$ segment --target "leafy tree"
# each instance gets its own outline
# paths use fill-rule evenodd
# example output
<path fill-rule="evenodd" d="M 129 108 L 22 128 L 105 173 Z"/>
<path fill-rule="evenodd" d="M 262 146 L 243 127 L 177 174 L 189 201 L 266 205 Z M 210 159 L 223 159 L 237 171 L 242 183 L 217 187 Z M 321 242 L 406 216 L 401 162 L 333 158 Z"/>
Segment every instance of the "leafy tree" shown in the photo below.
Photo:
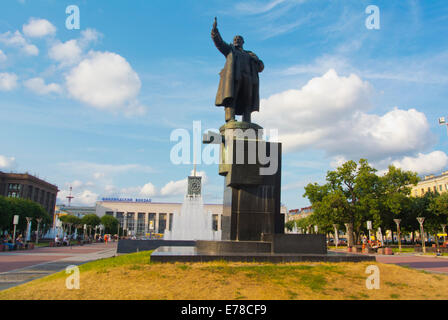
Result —
<path fill-rule="evenodd" d="M 101 224 L 101 221 L 99 217 L 95 214 L 88 214 L 84 216 L 83 217 L 81 220 L 81 224 L 86 224 L 89 228 L 89 234 L 91 233 L 91 229 L 92 229 Z"/>
<path fill-rule="evenodd" d="M 13 216 L 18 214 L 19 218 L 19 222 L 17 226 L 17 232 L 24 233 L 26 232 L 27 222 L 26 217 L 32 217 L 31 231 L 36 230 L 37 228 L 37 223 L 36 218 L 43 218 L 40 226 L 49 225 L 52 220 L 50 216 L 46 210 L 39 204 L 27 199 L 15 198 L 6 197 L 0 196 L 0 229 L 13 230 Z"/>
<path fill-rule="evenodd" d="M 295 220 L 289 220 L 291 221 L 287 221 L 285 224 L 286 229 L 290 231 L 292 231 L 295 225 Z M 105 217 L 104 215 L 103 218 Z M 104 223 L 103 224 L 104 226 Z"/>
<path fill-rule="evenodd" d="M 377 176 L 375 169 L 369 165 L 367 159 L 360 159 L 359 163 L 349 160 L 335 170 L 327 172 L 327 183 L 323 185 L 309 184 L 305 187 L 305 195 L 312 204 L 314 213 L 311 220 L 319 226 L 321 231 L 333 232 L 333 223 L 342 226 L 347 225 L 347 235 L 348 245 L 351 246 L 358 242 L 360 234 L 367 234 L 366 222 L 371 219 L 375 228 L 382 227 L 386 230 L 392 228 L 394 217 L 398 217 L 406 207 L 410 190 L 409 184 L 416 184 L 418 180 L 417 174 L 390 166 L 388 172 L 382 177 Z"/>
<path fill-rule="evenodd" d="M 105 215 L 101 217 L 101 223 L 105 228 L 105 233 L 113 233 L 117 232 L 118 225 L 119 221 L 114 217 L 109 215 Z"/>

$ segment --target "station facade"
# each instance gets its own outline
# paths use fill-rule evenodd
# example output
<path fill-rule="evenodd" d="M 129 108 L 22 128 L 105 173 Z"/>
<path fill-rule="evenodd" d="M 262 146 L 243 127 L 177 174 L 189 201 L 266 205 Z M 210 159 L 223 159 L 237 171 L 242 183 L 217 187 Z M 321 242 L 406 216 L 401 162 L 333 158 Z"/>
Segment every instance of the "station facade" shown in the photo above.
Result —
<path fill-rule="evenodd" d="M 109 215 L 117 218 L 122 228 L 127 231 L 127 235 L 143 236 L 152 232 L 162 234 L 167 230 L 171 230 L 174 216 L 175 213 L 179 214 L 183 203 L 165 203 L 145 201 L 137 199 L 104 199 L 97 202 L 95 212 L 100 218 L 105 215 Z M 212 215 L 212 227 L 214 231 L 221 230 L 221 219 L 223 208 L 223 204 L 204 204 L 204 210 Z"/>

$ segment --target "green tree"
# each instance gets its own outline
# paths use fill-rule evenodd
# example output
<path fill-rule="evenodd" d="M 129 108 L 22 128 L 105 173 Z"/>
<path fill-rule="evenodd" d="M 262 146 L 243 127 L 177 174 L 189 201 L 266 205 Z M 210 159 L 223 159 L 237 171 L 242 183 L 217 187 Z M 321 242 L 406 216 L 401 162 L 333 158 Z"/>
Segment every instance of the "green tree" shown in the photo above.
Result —
<path fill-rule="evenodd" d="M 351 160 L 346 162 L 333 171 L 328 171 L 326 177 L 327 183 L 323 185 L 309 184 L 305 187 L 304 197 L 308 198 L 312 205 L 314 213 L 312 218 L 322 231 L 333 232 L 333 223 L 342 226 L 347 225 L 347 235 L 348 245 L 351 246 L 358 242 L 359 237 L 362 233 L 367 234 L 366 221 L 372 220 L 375 228 L 382 227 L 386 230 L 392 226 L 394 217 L 398 217 L 405 207 L 410 190 L 409 184 L 416 184 L 418 180 L 416 173 L 406 171 L 390 166 L 388 172 L 382 178 L 376 174 L 377 170 L 369 165 L 367 159 L 360 159 L 358 164 Z"/>
<path fill-rule="evenodd" d="M 88 214 L 82 217 L 84 218 L 81 219 L 81 223 L 87 225 L 89 228 L 89 234 L 91 234 L 91 229 L 92 229 L 101 224 L 101 221 L 99 217 L 95 214 Z"/>
<path fill-rule="evenodd" d="M 119 221 L 114 217 L 109 215 L 105 215 L 101 217 L 101 223 L 105 228 L 105 233 L 107 233 L 112 234 L 117 232 L 118 225 Z"/>

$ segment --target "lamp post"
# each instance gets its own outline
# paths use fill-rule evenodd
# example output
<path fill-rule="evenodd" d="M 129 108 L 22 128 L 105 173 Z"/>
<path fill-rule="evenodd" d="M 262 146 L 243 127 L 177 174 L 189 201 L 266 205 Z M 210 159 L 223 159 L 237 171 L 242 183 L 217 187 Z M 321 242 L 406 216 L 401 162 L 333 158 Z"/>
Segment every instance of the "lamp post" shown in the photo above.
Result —
<path fill-rule="evenodd" d="M 372 220 L 371 222 L 370 220 L 366 222 L 367 226 L 367 227 L 369 234 L 368 244 L 370 244 L 371 240 L 371 236 L 372 224 Z"/>
<path fill-rule="evenodd" d="M 39 229 L 40 223 L 42 220 L 42 218 L 37 218 L 36 221 L 37 221 L 37 225 L 36 238 L 36 244 L 38 244 L 39 236 Z"/>
<path fill-rule="evenodd" d="M 14 227 L 13 236 L 13 244 L 15 244 L 16 227 L 18 225 L 19 221 L 19 215 L 14 215 L 13 222 Z"/>
<path fill-rule="evenodd" d="M 423 224 L 425 219 L 424 217 L 417 217 L 417 219 L 420 225 L 421 234 L 422 244 L 422 249 L 423 253 L 426 253 L 425 240 Z"/>
<path fill-rule="evenodd" d="M 397 228 L 397 234 L 399 249 L 400 254 L 401 252 L 401 240 L 400 229 L 400 225 L 401 219 L 394 219 L 395 224 L 396 222 Z"/>

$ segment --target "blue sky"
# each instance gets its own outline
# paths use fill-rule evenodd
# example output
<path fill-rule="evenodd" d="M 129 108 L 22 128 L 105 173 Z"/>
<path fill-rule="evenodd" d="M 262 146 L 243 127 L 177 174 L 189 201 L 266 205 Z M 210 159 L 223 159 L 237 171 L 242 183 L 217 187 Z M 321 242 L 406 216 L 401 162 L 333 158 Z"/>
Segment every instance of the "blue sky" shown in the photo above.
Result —
<path fill-rule="evenodd" d="M 222 37 L 229 43 L 237 33 L 245 37 L 245 49 L 255 52 L 266 66 L 260 77 L 261 110 L 252 119 L 267 129 L 277 129 L 283 146 L 282 202 L 290 209 L 308 206 L 303 187 L 310 182 L 324 182 L 326 172 L 346 160 L 366 158 L 381 172 L 393 164 L 420 174 L 437 173 L 448 169 L 447 129 L 438 125 L 438 117 L 448 116 L 446 105 L 448 98 L 448 6 L 445 1 L 390 0 L 384 1 L 341 0 L 203 1 L 106 1 L 10 0 L 2 2 L 0 17 L 0 165 L 1 171 L 30 172 L 59 186 L 59 201 L 65 203 L 69 185 L 73 186 L 74 203 L 87 205 L 104 196 L 151 198 L 155 201 L 181 201 L 186 190 L 186 177 L 192 170 L 192 164 L 174 165 L 170 159 L 170 152 L 176 142 L 170 141 L 170 134 L 177 129 L 185 129 L 192 133 L 193 121 L 201 121 L 202 130 L 219 128 L 224 122 L 223 109 L 213 106 L 220 72 L 226 60 L 211 42 L 210 32 L 215 15 Z M 222 202 L 223 178 L 217 174 L 217 165 L 202 164 L 197 166 L 205 181 L 203 192 L 206 203 Z M 80 30 L 66 29 L 66 8 L 71 4 L 80 8 Z M 371 3 L 380 9 L 380 29 L 367 29 L 365 23 L 369 15 L 365 10 Z"/>

